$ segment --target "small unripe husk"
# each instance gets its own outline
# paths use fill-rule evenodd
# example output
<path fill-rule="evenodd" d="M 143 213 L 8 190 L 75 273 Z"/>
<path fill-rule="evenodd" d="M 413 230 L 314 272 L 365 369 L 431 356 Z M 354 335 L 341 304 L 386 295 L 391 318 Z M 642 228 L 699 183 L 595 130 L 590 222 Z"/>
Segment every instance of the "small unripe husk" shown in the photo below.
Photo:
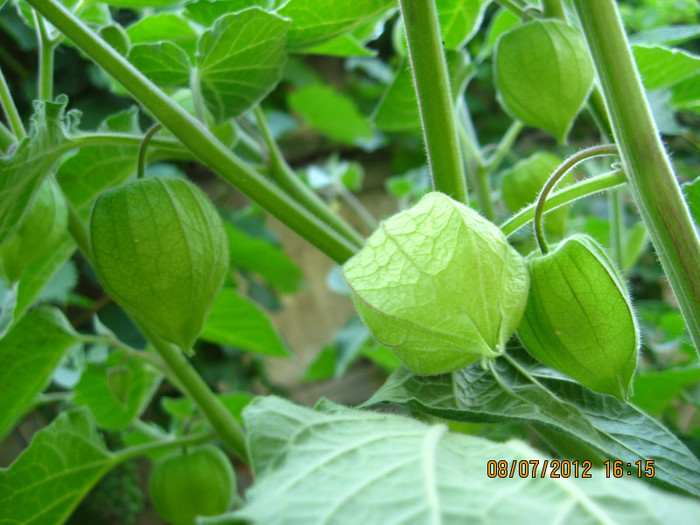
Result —
<path fill-rule="evenodd" d="M 344 265 L 343 272 L 352 292 L 357 311 L 376 340 L 391 349 L 407 368 L 418 374 L 429 375 L 453 371 L 464 367 L 482 357 L 495 357 L 503 352 L 505 344 L 517 327 L 526 303 L 529 280 L 523 258 L 511 247 L 500 230 L 473 210 L 441 193 L 429 193 L 413 207 L 386 220 L 368 240 L 362 250 Z"/>
<path fill-rule="evenodd" d="M 102 193 L 95 202 L 90 219 L 90 255 L 96 272 L 107 293 L 138 320 L 163 339 L 179 346 L 189 352 L 199 334 L 213 302 L 222 288 L 229 261 L 228 242 L 220 217 L 209 199 L 193 183 L 183 180 L 154 177 L 135 181 Z"/>
<path fill-rule="evenodd" d="M 518 336 L 525 347 L 535 358 L 562 372 L 595 391 L 627 399 L 631 393 L 633 375 L 636 370 L 640 340 L 637 323 L 625 283 L 603 249 L 591 238 L 585 235 L 574 235 L 561 242 L 554 250 L 545 255 L 534 254 L 527 258 L 531 287 L 526 310 L 518 329 Z"/>
<path fill-rule="evenodd" d="M 20 280 L 29 267 L 50 254 L 66 233 L 68 214 L 66 203 L 59 187 L 53 179 L 47 179 L 40 187 L 38 191 L 30 213 L 15 233 L 10 236 L 0 247 L 0 273 L 9 284 Z"/>

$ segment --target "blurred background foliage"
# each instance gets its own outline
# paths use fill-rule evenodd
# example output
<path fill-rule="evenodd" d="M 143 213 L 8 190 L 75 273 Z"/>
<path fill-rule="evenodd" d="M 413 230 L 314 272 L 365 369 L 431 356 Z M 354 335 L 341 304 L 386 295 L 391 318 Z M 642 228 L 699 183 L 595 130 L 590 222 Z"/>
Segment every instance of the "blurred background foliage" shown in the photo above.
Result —
<path fill-rule="evenodd" d="M 353 309 L 340 269 L 199 164 L 184 160 L 149 164 L 148 174 L 192 178 L 205 189 L 224 215 L 232 249 L 232 272 L 216 308 L 221 320 L 208 323 L 192 362 L 208 383 L 239 411 L 252 394 L 277 393 L 309 405 L 323 395 L 341 403 L 355 404 L 366 400 L 398 364 L 392 354 L 372 341 Z M 270 127 L 292 169 L 364 234 L 372 233 L 380 220 L 412 203 L 430 187 L 411 81 L 405 67 L 406 51 L 396 13 L 355 31 L 355 46 L 319 49 L 319 54 L 291 55 L 281 82 L 262 104 Z M 689 341 L 683 320 L 629 195 L 623 191 L 626 260 L 625 269 L 641 324 L 643 349 L 633 402 L 659 418 L 700 454 L 700 377 L 696 352 Z M 518 21 L 492 2 L 484 11 L 482 26 L 465 47 L 469 55 L 448 55 L 454 87 L 461 88 L 483 151 L 493 150 L 513 122 L 498 103 L 493 83 L 492 52 L 497 35 Z M 682 82 L 649 91 L 649 98 L 679 178 L 689 189 L 690 206 L 700 210 L 700 81 L 697 73 Z M 56 50 L 54 93 L 68 95 L 71 108 L 81 110 L 81 129 L 96 129 L 117 112 L 145 131 L 151 122 L 110 79 L 69 44 Z M 123 342 L 140 349 L 146 343 L 122 310 L 103 293 L 87 263 L 77 253 L 55 276 L 40 296 L 42 300 L 62 307 L 77 330 L 94 331 L 95 316 Z M 143 464 L 131 461 L 114 470 L 97 486 L 75 514 L 72 523 L 153 523 L 154 517 L 144 512 Z M 36 90 L 37 41 L 35 33 L 13 1 L 0 7 L 0 62 L 22 116 L 29 115 Z M 542 151 L 562 157 L 601 140 L 593 119 L 585 111 L 580 114 L 565 146 L 541 130 L 525 128 L 491 179 L 497 224 L 513 212 L 501 196 L 501 183 L 518 162 Z M 659 27 L 697 25 L 700 8 L 695 0 L 631 0 L 618 2 L 632 42 L 653 42 L 661 39 Z M 191 431 L 202 418 L 167 382 L 162 384 L 145 412 L 146 428 L 106 433 L 109 445 L 134 444 L 161 428 L 186 427 Z M 604 245 L 610 244 L 609 201 L 604 195 L 584 199 L 571 206 L 554 236 L 586 231 Z M 53 390 L 79 387 L 90 367 L 105 361 L 105 350 L 97 346 L 74 350 L 54 375 Z M 262 166 L 266 151 L 250 114 L 230 120 L 230 129 L 222 131 L 240 156 Z M 138 36 L 134 24 L 169 10 L 147 9 L 138 11 L 95 4 L 95 18 L 120 25 L 133 40 Z M 518 436 L 548 447 L 527 425 L 452 425 L 455 429 L 503 440 Z M 524 255 L 534 248 L 531 232 L 525 228 L 510 239 Z M 55 407 L 45 406 L 23 421 L 28 429 L 51 417 Z M 697 55 L 700 51 L 697 29 L 692 38 L 670 43 Z M 22 425 L 6 442 L 22 438 Z M 174 96 L 187 104 L 187 93 L 174 92 Z M 586 168 L 599 173 L 604 164 Z M 226 320 L 238 316 L 238 325 Z"/>

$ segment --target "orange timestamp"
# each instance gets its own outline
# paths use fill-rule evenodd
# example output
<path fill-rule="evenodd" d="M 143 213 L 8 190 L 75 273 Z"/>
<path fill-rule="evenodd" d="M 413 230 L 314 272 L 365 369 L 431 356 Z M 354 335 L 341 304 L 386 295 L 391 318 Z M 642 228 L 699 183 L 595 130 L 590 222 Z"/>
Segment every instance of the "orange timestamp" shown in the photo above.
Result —
<path fill-rule="evenodd" d="M 488 460 L 486 467 L 486 473 L 489 478 L 534 478 L 538 477 L 543 478 L 547 477 L 552 478 L 591 478 L 590 469 L 593 467 L 591 461 L 549 460 L 511 460 L 510 462 L 505 460 Z"/>

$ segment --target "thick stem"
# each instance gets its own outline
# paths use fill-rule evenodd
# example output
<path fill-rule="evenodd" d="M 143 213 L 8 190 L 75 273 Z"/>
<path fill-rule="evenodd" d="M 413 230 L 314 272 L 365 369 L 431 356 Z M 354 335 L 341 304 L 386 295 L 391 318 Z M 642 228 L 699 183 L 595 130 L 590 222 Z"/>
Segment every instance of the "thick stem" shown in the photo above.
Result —
<path fill-rule="evenodd" d="M 541 253 L 545 255 L 549 251 L 547 245 L 543 225 L 543 212 L 545 203 L 550 192 L 559 180 L 570 170 L 579 163 L 589 158 L 604 155 L 614 155 L 619 153 L 616 145 L 603 145 L 592 147 L 582 150 L 565 160 L 555 171 L 551 176 L 543 188 L 539 196 L 535 210 L 535 229 L 536 237 Z"/>
<path fill-rule="evenodd" d="M 615 140 L 619 147 L 625 171 L 629 179 L 630 189 L 646 225 L 655 248 L 678 302 L 696 348 L 700 350 L 700 242 L 679 186 L 650 111 L 642 83 L 626 38 L 619 12 L 613 0 L 600 0 L 593 3 L 586 0 L 572 0 L 579 17 L 601 85 Z"/>
<path fill-rule="evenodd" d="M 89 56 L 126 89 L 166 128 L 203 163 L 224 179 L 236 187 L 336 262 L 343 263 L 358 250 L 256 172 L 216 139 L 212 134 L 128 62 L 61 5 L 54 0 L 27 0 L 32 6 L 74 43 L 74 45 Z"/>
<path fill-rule="evenodd" d="M 6 116 L 11 129 L 18 141 L 21 140 L 26 136 L 26 132 L 19 114 L 1 69 L 0 70 L 0 104 Z"/>
<path fill-rule="evenodd" d="M 364 244 L 364 238 L 337 214 L 333 212 L 321 198 L 310 188 L 300 180 L 286 161 L 270 130 L 262 110 L 259 105 L 255 105 L 254 111 L 259 130 L 263 137 L 268 148 L 269 156 L 270 173 L 279 186 L 298 202 L 341 235 L 349 242 L 359 248 Z"/>
<path fill-rule="evenodd" d="M 548 198 L 543 208 L 543 214 L 564 205 L 568 204 L 584 197 L 625 184 L 627 180 L 621 169 L 616 171 L 584 180 L 573 185 L 568 186 L 562 190 L 551 194 Z M 516 231 L 535 219 L 535 210 L 537 203 L 533 203 L 517 213 L 500 226 L 500 228 L 506 236 L 510 236 Z"/>
<path fill-rule="evenodd" d="M 464 203 L 468 203 L 467 189 L 458 142 L 457 129 L 445 58 L 443 50 L 435 0 L 400 0 L 400 2 L 420 111 L 429 164 L 434 188 Z"/>
<path fill-rule="evenodd" d="M 38 77 L 39 81 L 38 96 L 39 100 L 53 100 L 53 94 L 54 55 L 55 45 L 49 37 L 45 22 L 34 10 L 34 20 L 37 31 L 37 38 L 39 45 L 39 66 Z"/>

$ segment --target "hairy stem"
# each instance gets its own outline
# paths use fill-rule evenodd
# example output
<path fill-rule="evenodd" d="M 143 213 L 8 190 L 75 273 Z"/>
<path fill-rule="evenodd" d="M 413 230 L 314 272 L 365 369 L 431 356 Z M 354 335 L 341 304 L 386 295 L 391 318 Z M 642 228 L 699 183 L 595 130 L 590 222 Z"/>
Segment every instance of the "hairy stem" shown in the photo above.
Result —
<path fill-rule="evenodd" d="M 464 203 L 468 203 L 467 189 L 458 142 L 458 136 L 445 58 L 443 50 L 435 0 L 400 0 L 412 68 L 421 115 L 424 136 L 434 188 Z"/>
<path fill-rule="evenodd" d="M 581 181 L 575 184 L 571 185 L 560 191 L 552 193 L 547 199 L 542 211 L 545 213 L 584 197 L 612 188 L 625 184 L 627 182 L 625 174 L 622 170 L 617 170 L 612 172 Z M 499 227 L 506 236 L 510 236 L 516 231 L 534 220 L 537 203 L 533 203 L 519 211 Z"/>
<path fill-rule="evenodd" d="M 111 75 L 185 146 L 203 163 L 222 178 L 236 187 L 336 262 L 343 263 L 358 250 L 348 242 L 255 171 L 227 148 L 194 118 L 181 108 L 161 90 L 55 0 L 28 0 L 28 2 L 80 49 Z"/>
<path fill-rule="evenodd" d="M 273 137 L 261 108 L 258 104 L 254 109 L 259 130 L 268 148 L 269 156 L 270 173 L 279 186 L 298 202 L 359 249 L 364 243 L 364 238 L 337 214 L 332 211 L 323 200 L 296 175 L 285 159 L 279 147 Z"/>
<path fill-rule="evenodd" d="M 543 211 L 546 200 L 550 192 L 559 180 L 574 167 L 579 163 L 590 158 L 603 155 L 614 155 L 619 153 L 616 145 L 602 145 L 592 147 L 582 150 L 565 160 L 555 171 L 551 176 L 543 188 L 538 198 L 534 216 L 536 238 L 540 250 L 542 254 L 547 254 L 549 250 L 546 241 L 543 225 Z"/>
<path fill-rule="evenodd" d="M 594 3 L 584 0 L 572 0 L 589 47 L 602 89 L 615 140 L 619 147 L 625 172 L 629 179 L 630 189 L 646 225 L 655 248 L 678 302 L 696 348 L 700 350 L 700 242 L 668 157 L 662 144 L 647 101 L 642 83 L 629 47 L 616 3 L 612 0 L 600 0 Z"/>
<path fill-rule="evenodd" d="M 1 69 L 0 70 L 0 104 L 6 116 L 11 129 L 18 141 L 21 140 L 26 136 L 26 132 L 19 114 Z"/>

